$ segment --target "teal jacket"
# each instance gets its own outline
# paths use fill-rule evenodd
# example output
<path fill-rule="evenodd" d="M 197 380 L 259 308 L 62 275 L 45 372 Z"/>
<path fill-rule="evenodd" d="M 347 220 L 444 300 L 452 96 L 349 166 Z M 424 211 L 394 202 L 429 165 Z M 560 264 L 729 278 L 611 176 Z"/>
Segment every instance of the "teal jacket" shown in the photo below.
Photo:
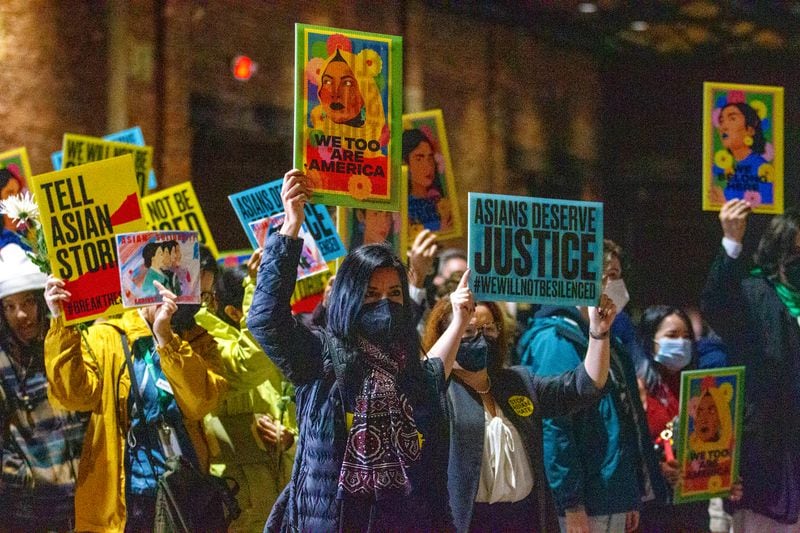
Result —
<path fill-rule="evenodd" d="M 629 356 L 618 341 L 612 341 L 611 369 L 605 395 L 596 403 L 573 414 L 544 420 L 544 459 L 551 488 L 559 513 L 563 516 L 566 509 L 583 505 L 589 516 L 594 516 L 626 512 L 639 509 L 642 498 L 663 497 L 665 489 L 661 484 L 656 457 L 649 441 L 644 411 L 640 402 L 634 368 Z M 575 307 L 545 307 L 537 313 L 517 347 L 521 364 L 528 366 L 537 376 L 553 376 L 577 368 L 583 361 L 588 343 L 588 327 Z"/>

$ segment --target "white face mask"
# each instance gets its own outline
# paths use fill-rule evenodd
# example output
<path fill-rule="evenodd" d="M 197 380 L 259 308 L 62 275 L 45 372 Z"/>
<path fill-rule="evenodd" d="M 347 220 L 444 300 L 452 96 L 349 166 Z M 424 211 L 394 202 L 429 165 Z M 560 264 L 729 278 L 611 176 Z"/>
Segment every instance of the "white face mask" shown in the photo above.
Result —
<path fill-rule="evenodd" d="M 678 339 L 663 337 L 655 340 L 659 347 L 658 352 L 654 355 L 654 360 L 672 371 L 679 371 L 688 366 L 691 361 L 692 355 L 692 341 L 689 339 L 678 338 Z"/>
<path fill-rule="evenodd" d="M 625 285 L 624 280 L 620 278 L 621 279 L 609 280 L 606 284 L 604 292 L 614 303 L 618 314 L 626 306 L 629 301 L 629 294 Z"/>

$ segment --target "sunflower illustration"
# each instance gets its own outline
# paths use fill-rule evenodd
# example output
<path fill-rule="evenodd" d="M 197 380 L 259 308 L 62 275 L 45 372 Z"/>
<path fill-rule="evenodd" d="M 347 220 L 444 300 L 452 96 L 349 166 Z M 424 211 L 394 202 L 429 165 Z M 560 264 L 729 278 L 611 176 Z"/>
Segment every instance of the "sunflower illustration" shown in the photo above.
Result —
<path fill-rule="evenodd" d="M 365 200 L 371 195 L 372 187 L 372 183 L 368 177 L 360 175 L 351 176 L 348 182 L 348 192 L 355 200 Z"/>

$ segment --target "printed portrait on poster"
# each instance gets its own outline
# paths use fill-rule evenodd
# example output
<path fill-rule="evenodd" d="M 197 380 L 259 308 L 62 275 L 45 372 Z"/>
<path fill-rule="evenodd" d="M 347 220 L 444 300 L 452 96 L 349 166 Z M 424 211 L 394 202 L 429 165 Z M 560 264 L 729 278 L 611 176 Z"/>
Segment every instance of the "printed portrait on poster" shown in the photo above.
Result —
<path fill-rule="evenodd" d="M 729 492 L 737 476 L 741 427 L 742 395 L 744 371 L 743 366 L 708 370 L 682 372 L 681 397 L 681 428 L 678 434 L 687 436 L 679 439 L 679 454 L 681 469 L 681 480 L 676 489 L 676 501 L 689 501 L 709 498 Z"/>
<path fill-rule="evenodd" d="M 337 225 L 344 244 L 349 252 L 362 245 L 369 244 L 385 244 L 391 247 L 398 256 L 402 257 L 405 255 L 400 253 L 404 246 L 402 218 L 400 212 L 395 212 L 358 208 L 348 208 L 338 207 L 337 212 Z"/>
<path fill-rule="evenodd" d="M 311 233 L 307 231 L 302 225 L 297 236 L 304 241 L 297 271 L 297 281 L 301 280 L 328 270 L 327 264 Z M 258 247 L 263 249 L 267 242 L 268 237 L 272 234 L 278 231 L 283 224 L 286 216 L 284 212 L 249 222 L 248 224 L 257 241 Z"/>
<path fill-rule="evenodd" d="M 0 153 L 0 200 L 4 200 L 11 196 L 19 194 L 28 190 L 28 180 L 31 176 L 31 172 L 27 152 L 25 147 L 22 147 Z M 3 215 L 5 229 L 16 231 L 16 225 L 7 216 Z"/>
<path fill-rule="evenodd" d="M 436 232 L 439 239 L 445 240 L 462 236 L 460 213 L 448 144 L 441 110 L 432 110 L 423 112 L 403 115 L 402 158 L 408 170 L 407 194 L 409 233 L 408 238 L 410 243 L 423 228 Z"/>
<path fill-rule="evenodd" d="M 783 88 L 760 86 L 704 83 L 704 165 L 703 210 L 719 210 L 725 202 L 734 198 L 747 200 L 753 207 L 754 212 L 776 214 L 783 213 Z"/>
<path fill-rule="evenodd" d="M 297 24 L 296 32 L 295 164 L 313 180 L 315 188 L 315 202 L 331 205 L 399 210 L 400 129 L 402 101 L 402 41 L 401 37 Z"/>
<path fill-rule="evenodd" d="M 199 243 L 197 231 L 151 231 L 146 232 L 119 234 L 116 237 L 123 307 L 134 307 L 150 305 L 163 301 L 154 282 L 158 282 L 177 296 L 176 302 L 180 304 L 200 304 L 200 282 Z"/>

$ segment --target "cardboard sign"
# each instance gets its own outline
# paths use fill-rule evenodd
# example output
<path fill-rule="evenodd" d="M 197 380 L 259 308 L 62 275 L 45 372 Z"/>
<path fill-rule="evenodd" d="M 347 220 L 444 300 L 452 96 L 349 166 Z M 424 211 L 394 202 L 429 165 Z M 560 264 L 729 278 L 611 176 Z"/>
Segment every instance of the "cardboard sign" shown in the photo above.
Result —
<path fill-rule="evenodd" d="M 410 243 L 423 228 L 436 232 L 440 240 L 462 237 L 461 215 L 447 140 L 442 111 L 437 109 L 423 112 L 403 115 L 403 162 L 408 168 L 407 192 L 409 230 L 408 237 Z"/>
<path fill-rule="evenodd" d="M 749 201 L 755 213 L 782 214 L 784 210 L 784 148 L 783 144 L 784 112 L 784 91 L 782 87 L 713 83 L 707 81 L 704 86 L 703 144 L 703 210 L 718 212 L 726 201 L 736 198 Z"/>
<path fill-rule="evenodd" d="M 738 478 L 744 403 L 744 367 L 721 368 L 682 372 L 680 396 L 680 422 L 677 459 L 681 469 L 680 481 L 675 489 L 675 501 L 679 503 L 729 495 L 733 484 Z"/>
<path fill-rule="evenodd" d="M 139 187 L 138 191 L 140 196 L 144 196 L 146 191 L 147 177 L 152 168 L 153 154 L 153 148 L 146 146 L 137 146 L 132 144 L 107 141 L 101 138 L 67 133 L 63 139 L 63 161 L 64 169 L 125 154 L 132 154 L 134 163 L 136 180 Z"/>
<path fill-rule="evenodd" d="M 65 281 L 65 289 L 72 293 L 72 299 L 63 306 L 66 325 L 122 312 L 115 238 L 115 233 L 145 230 L 145 222 L 141 212 L 132 154 L 119 157 L 32 177 L 31 187 L 37 201 L 53 274 Z"/>
<path fill-rule="evenodd" d="M 124 307 L 136 307 L 157 304 L 163 300 L 159 291 L 153 282 L 157 281 L 177 296 L 176 302 L 180 304 L 200 304 L 200 266 L 198 234 L 193 231 L 151 231 L 119 234 L 115 237 L 119 261 L 119 275 L 122 292 L 122 302 Z"/>
<path fill-rule="evenodd" d="M 283 179 L 279 179 L 229 196 L 230 201 L 244 229 L 251 244 L 254 248 L 259 246 L 258 241 L 248 223 L 271 216 L 283 211 L 280 195 Z M 307 202 L 304 209 L 306 218 L 303 226 L 304 230 L 310 233 L 324 257 L 326 261 L 332 261 L 345 255 L 347 251 L 344 246 L 327 208 L 322 205 Z"/>
<path fill-rule="evenodd" d="M 475 193 L 469 194 L 469 232 L 468 265 L 472 272 L 471 287 L 477 300 L 526 302 L 562 305 L 597 305 L 601 292 L 603 227 L 603 207 L 602 203 Z"/>
<path fill-rule="evenodd" d="M 142 206 L 148 227 L 152 230 L 191 230 L 197 232 L 201 243 L 205 244 L 216 258 L 218 252 L 217 248 L 193 188 L 191 182 L 185 182 L 151 194 L 142 199 Z"/>
<path fill-rule="evenodd" d="M 301 169 L 315 182 L 315 203 L 397 211 L 400 205 L 399 183 L 401 151 L 402 76 L 402 37 L 296 24 L 295 82 L 295 132 L 294 157 L 296 168 Z"/>
<path fill-rule="evenodd" d="M 139 146 L 145 146 L 144 137 L 140 126 L 135 126 L 130 128 L 109 134 L 102 137 L 105 140 L 131 144 Z M 51 162 L 54 170 L 62 170 L 63 151 L 59 150 L 51 154 Z M 157 188 L 157 182 L 154 171 L 151 169 L 149 174 L 148 189 L 152 190 Z"/>

